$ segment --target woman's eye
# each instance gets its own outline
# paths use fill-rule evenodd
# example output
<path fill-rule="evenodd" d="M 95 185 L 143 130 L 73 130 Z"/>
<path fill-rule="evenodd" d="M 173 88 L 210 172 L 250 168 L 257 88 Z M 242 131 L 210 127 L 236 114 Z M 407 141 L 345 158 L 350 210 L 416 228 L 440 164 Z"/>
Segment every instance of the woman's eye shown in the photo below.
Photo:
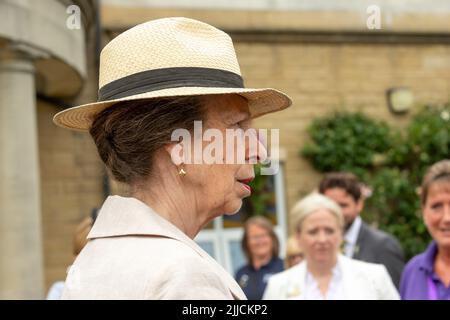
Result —
<path fill-rule="evenodd" d="M 442 208 L 442 203 L 434 203 L 436 204 L 432 204 L 431 207 L 433 210 L 438 210 Z"/>
<path fill-rule="evenodd" d="M 245 129 L 243 130 L 250 129 L 252 125 L 252 121 L 250 119 L 246 119 L 248 120 L 245 120 L 241 122 L 240 123 L 241 128 Z"/>
<path fill-rule="evenodd" d="M 313 230 L 309 230 L 308 233 L 310 235 L 316 235 L 318 233 L 318 229 L 311 229 Z"/>
<path fill-rule="evenodd" d="M 331 235 L 335 233 L 335 230 L 331 228 L 326 228 L 325 231 L 326 234 Z"/>

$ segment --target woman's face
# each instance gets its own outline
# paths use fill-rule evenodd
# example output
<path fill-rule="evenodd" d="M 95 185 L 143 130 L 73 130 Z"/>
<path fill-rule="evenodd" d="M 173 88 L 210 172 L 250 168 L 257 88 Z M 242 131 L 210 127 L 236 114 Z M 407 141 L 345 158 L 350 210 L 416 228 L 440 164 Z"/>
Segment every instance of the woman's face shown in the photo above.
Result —
<path fill-rule="evenodd" d="M 248 101 L 239 95 L 216 95 L 205 98 L 206 120 L 203 124 L 203 134 L 221 134 L 221 141 L 216 141 L 215 137 L 203 142 L 203 158 L 200 164 L 192 164 L 187 167 L 187 171 L 196 191 L 196 201 L 200 201 L 207 206 L 207 211 L 212 213 L 212 217 L 224 214 L 235 214 L 241 207 L 243 198 L 250 196 L 251 190 L 248 184 L 254 177 L 253 164 L 249 164 L 249 159 L 266 158 L 266 149 L 254 135 L 258 148 L 249 148 L 249 143 L 245 143 L 240 146 L 238 140 L 242 142 L 246 140 L 240 136 L 234 140 L 234 145 L 232 139 L 227 139 L 227 132 L 232 133 L 239 129 L 245 130 L 250 128 Z M 219 152 L 222 163 L 217 163 L 217 152 Z M 242 156 L 243 162 L 238 163 L 238 155 Z M 207 159 L 210 154 L 214 160 L 212 161 Z M 232 147 L 227 149 L 227 144 Z M 218 147 L 213 151 L 213 146 Z"/>
<path fill-rule="evenodd" d="M 450 249 L 450 183 L 443 183 L 437 184 L 437 183 L 430 186 L 426 201 L 423 207 L 423 215 L 425 223 L 431 235 L 438 245 L 439 247 Z"/>
<path fill-rule="evenodd" d="M 305 257 L 307 261 L 313 261 L 316 263 L 326 263 L 336 260 L 342 240 L 342 232 L 339 226 L 338 221 L 334 215 L 326 209 L 319 209 L 305 218 L 300 229 L 297 234 L 300 245 L 304 251 Z"/>
<path fill-rule="evenodd" d="M 273 247 L 272 239 L 268 231 L 262 227 L 256 224 L 252 224 L 248 226 L 247 232 L 248 238 L 247 238 L 249 250 L 252 257 L 265 257 L 271 254 Z"/>

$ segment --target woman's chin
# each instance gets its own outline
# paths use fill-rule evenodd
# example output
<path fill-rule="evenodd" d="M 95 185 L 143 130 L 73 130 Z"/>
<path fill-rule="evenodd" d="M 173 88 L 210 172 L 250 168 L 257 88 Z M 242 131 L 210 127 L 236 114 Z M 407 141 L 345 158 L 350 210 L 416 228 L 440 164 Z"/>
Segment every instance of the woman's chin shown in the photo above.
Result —
<path fill-rule="evenodd" d="M 328 252 L 319 252 L 321 253 L 316 253 L 314 256 L 314 260 L 318 263 L 327 263 L 334 260 L 335 258 L 335 257 L 332 253 Z"/>
<path fill-rule="evenodd" d="M 437 242 L 438 246 L 439 247 L 447 251 L 450 251 L 450 237 L 435 237 L 435 241 Z"/>
<path fill-rule="evenodd" d="M 239 199 L 235 201 L 226 206 L 224 215 L 231 216 L 229 215 L 233 215 L 237 213 L 238 213 L 242 206 L 242 201 L 243 200 Z"/>

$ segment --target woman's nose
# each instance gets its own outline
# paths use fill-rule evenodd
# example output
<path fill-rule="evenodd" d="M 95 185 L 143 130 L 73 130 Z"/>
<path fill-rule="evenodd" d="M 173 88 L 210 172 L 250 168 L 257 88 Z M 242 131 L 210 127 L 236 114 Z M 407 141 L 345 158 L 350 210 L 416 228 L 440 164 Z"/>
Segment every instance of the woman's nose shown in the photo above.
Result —
<path fill-rule="evenodd" d="M 325 233 L 326 232 L 319 232 L 318 235 L 318 242 L 322 243 L 327 241 L 327 237 Z"/>
<path fill-rule="evenodd" d="M 255 129 L 250 129 L 250 140 L 246 147 L 246 159 L 251 163 L 264 163 L 268 157 L 266 143 L 264 136 Z"/>
<path fill-rule="evenodd" d="M 450 223 L 450 203 L 445 205 L 444 204 L 443 220 L 445 222 Z"/>

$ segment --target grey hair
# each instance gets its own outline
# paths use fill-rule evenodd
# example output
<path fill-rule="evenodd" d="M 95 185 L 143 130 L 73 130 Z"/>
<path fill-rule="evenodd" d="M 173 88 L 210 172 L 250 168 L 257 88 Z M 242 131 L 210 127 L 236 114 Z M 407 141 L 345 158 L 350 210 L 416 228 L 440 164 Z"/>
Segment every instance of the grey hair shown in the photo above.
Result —
<path fill-rule="evenodd" d="M 339 205 L 329 198 L 321 194 L 314 193 L 307 196 L 295 204 L 291 212 L 291 220 L 295 227 L 296 233 L 300 231 L 303 223 L 306 218 L 313 213 L 321 209 L 325 209 L 334 215 L 337 220 L 339 226 L 343 231 L 344 225 L 344 220 L 343 215 L 341 209 Z"/>

